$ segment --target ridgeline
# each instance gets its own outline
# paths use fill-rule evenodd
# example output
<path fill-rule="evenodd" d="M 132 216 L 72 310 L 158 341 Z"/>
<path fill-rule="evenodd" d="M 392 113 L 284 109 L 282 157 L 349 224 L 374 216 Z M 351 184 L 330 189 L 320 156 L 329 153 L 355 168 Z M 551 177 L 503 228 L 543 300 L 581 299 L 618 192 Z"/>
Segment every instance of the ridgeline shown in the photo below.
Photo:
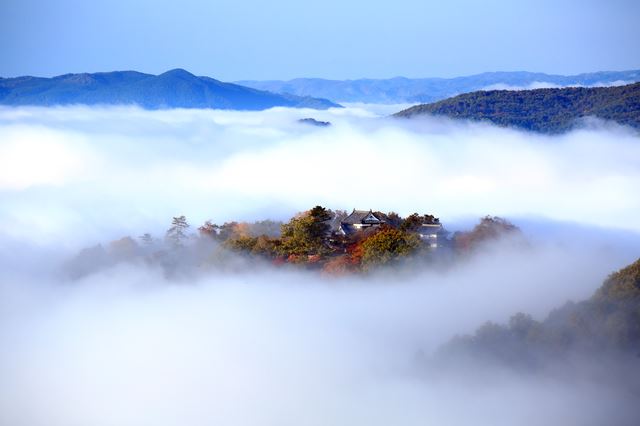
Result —
<path fill-rule="evenodd" d="M 16 106 L 21 105 L 47 106 L 60 105 L 135 105 L 148 109 L 189 108 L 204 108 L 234 110 L 263 110 L 274 107 L 286 107 L 324 109 L 341 106 L 330 101 L 311 97 L 272 93 L 235 84 L 222 82 L 209 77 L 199 77 L 181 69 L 175 69 L 159 75 L 154 75 L 131 71 L 104 72 L 100 73 L 67 74 L 51 78 L 42 78 L 29 76 L 13 78 L 0 78 L 0 104 Z"/>

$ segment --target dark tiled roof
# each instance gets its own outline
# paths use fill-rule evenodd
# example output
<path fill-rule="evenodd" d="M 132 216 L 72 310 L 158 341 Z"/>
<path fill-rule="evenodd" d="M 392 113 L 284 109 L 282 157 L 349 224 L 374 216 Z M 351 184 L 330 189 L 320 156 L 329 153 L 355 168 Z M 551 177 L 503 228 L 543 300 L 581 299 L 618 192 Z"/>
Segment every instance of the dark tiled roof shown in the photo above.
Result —
<path fill-rule="evenodd" d="M 352 225 L 344 223 L 342 223 L 340 227 L 340 230 L 346 235 L 348 235 L 354 232 L 356 232 L 355 231 L 352 226 Z"/>
<path fill-rule="evenodd" d="M 358 224 L 363 223 L 363 220 L 370 214 L 376 219 L 377 223 L 383 223 L 378 217 L 373 214 L 371 210 L 367 211 L 361 210 L 356 210 L 354 209 L 352 213 L 344 219 L 342 221 L 343 224 Z"/>
<path fill-rule="evenodd" d="M 334 214 L 334 216 L 329 223 L 330 229 L 331 231 L 335 231 L 339 229 L 342 223 L 342 218 L 340 215 Z"/>

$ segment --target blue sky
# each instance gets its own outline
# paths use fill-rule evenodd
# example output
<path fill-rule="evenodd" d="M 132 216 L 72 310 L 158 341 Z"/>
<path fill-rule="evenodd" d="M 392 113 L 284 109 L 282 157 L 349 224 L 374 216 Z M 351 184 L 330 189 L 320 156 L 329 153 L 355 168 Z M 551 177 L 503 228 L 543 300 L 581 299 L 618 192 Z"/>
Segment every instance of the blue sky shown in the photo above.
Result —
<path fill-rule="evenodd" d="M 34 75 L 49 76 L 66 73 L 133 69 L 156 74 L 177 67 L 225 80 L 254 79 L 287 79 L 297 77 L 349 78 L 424 77 L 449 77 L 489 71 L 523 70 L 567 74 L 605 70 L 640 69 L 640 1 L 627 0 L 447 1 L 404 0 L 372 1 L 325 0 L 316 2 L 280 0 L 259 1 L 195 0 L 167 1 L 151 0 L 0 0 L 0 76 Z"/>

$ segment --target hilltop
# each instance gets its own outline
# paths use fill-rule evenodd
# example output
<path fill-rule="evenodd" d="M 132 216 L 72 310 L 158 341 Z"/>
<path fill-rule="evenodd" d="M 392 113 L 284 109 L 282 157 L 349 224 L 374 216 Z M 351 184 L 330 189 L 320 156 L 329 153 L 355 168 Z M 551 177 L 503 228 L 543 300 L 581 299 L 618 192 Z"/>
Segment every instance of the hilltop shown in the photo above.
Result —
<path fill-rule="evenodd" d="M 199 77 L 181 69 L 175 69 L 159 75 L 146 74 L 134 71 L 120 71 L 95 73 L 67 74 L 51 78 L 30 77 L 0 78 L 0 104 L 9 105 L 31 105 L 44 106 L 77 104 L 92 105 L 136 105 L 148 109 L 181 108 L 205 108 L 239 110 L 262 110 L 278 106 L 285 107 L 324 109 L 340 106 L 330 101 L 306 96 L 284 95 L 219 81 L 209 77 Z"/>
<path fill-rule="evenodd" d="M 441 101 L 429 104 L 418 105 L 396 113 L 393 117 L 404 118 L 413 118 L 427 115 L 446 116 L 451 118 L 490 122 L 494 124 L 545 133 L 560 133 L 571 129 L 584 117 L 596 117 L 640 129 L 640 82 L 624 86 L 589 88 L 576 87 L 557 89 L 542 89 L 517 91 L 505 90 L 480 91 L 461 95 Z"/>
<path fill-rule="evenodd" d="M 369 272 L 383 267 L 402 266 L 408 271 L 420 266 L 427 267 L 439 262 L 443 265 L 465 257 L 469 254 L 481 250 L 487 243 L 504 239 L 517 244 L 526 243 L 520 229 L 503 218 L 486 216 L 471 230 L 450 235 L 438 218 L 430 214 L 415 213 L 403 218 L 396 213 L 354 209 L 351 213 L 316 206 L 308 210 L 297 214 L 285 223 L 269 220 L 258 221 L 253 223 L 232 221 L 220 225 L 207 221 L 193 234 L 185 216 L 174 217 L 171 226 L 163 237 L 145 233 L 139 237 L 139 243 L 129 236 L 109 243 L 106 249 L 100 244 L 84 249 L 68 265 L 71 276 L 78 277 L 118 263 L 139 261 L 162 268 L 168 276 L 193 267 L 232 270 L 238 267 L 242 270 L 261 265 L 287 266 L 319 271 L 330 276 Z"/>

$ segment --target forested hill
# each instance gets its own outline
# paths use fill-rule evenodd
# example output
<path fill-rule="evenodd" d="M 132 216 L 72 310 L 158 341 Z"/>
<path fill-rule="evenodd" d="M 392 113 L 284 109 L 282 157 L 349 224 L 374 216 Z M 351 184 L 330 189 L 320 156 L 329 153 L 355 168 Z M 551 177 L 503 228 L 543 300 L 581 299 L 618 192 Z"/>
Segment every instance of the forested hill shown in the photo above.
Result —
<path fill-rule="evenodd" d="M 9 105 L 34 105 L 43 106 L 76 104 L 93 105 L 136 105 L 149 109 L 174 108 L 205 108 L 239 110 L 262 110 L 278 106 L 323 109 L 340 106 L 327 100 L 315 98 L 273 93 L 229 83 L 222 82 L 208 77 L 199 77 L 181 69 L 175 69 L 159 75 L 146 74 L 133 71 L 111 72 L 88 74 L 68 74 L 50 78 L 28 77 L 0 78 L 0 104 Z"/>
<path fill-rule="evenodd" d="M 484 359 L 499 361 L 519 367 L 528 366 L 538 366 L 552 355 L 556 356 L 576 351 L 590 356 L 608 352 L 616 352 L 630 355 L 636 359 L 640 356 L 640 258 L 638 260 L 608 277 L 590 299 L 577 303 L 569 302 L 562 307 L 551 312 L 547 318 L 539 322 L 534 320 L 528 315 L 521 313 L 514 315 L 506 326 L 491 323 L 487 323 L 478 329 L 474 335 L 457 337 L 442 348 L 442 355 L 448 356 L 465 353 Z"/>
<path fill-rule="evenodd" d="M 395 117 L 412 118 L 427 115 L 447 116 L 451 118 L 487 121 L 498 125 L 514 127 L 545 133 L 559 133 L 572 129 L 582 118 L 591 116 L 613 121 L 640 129 L 640 82 L 628 85 L 615 87 L 544 89 L 513 91 L 504 90 L 482 91 L 464 94 L 434 103 L 415 106 L 394 114 Z"/>

